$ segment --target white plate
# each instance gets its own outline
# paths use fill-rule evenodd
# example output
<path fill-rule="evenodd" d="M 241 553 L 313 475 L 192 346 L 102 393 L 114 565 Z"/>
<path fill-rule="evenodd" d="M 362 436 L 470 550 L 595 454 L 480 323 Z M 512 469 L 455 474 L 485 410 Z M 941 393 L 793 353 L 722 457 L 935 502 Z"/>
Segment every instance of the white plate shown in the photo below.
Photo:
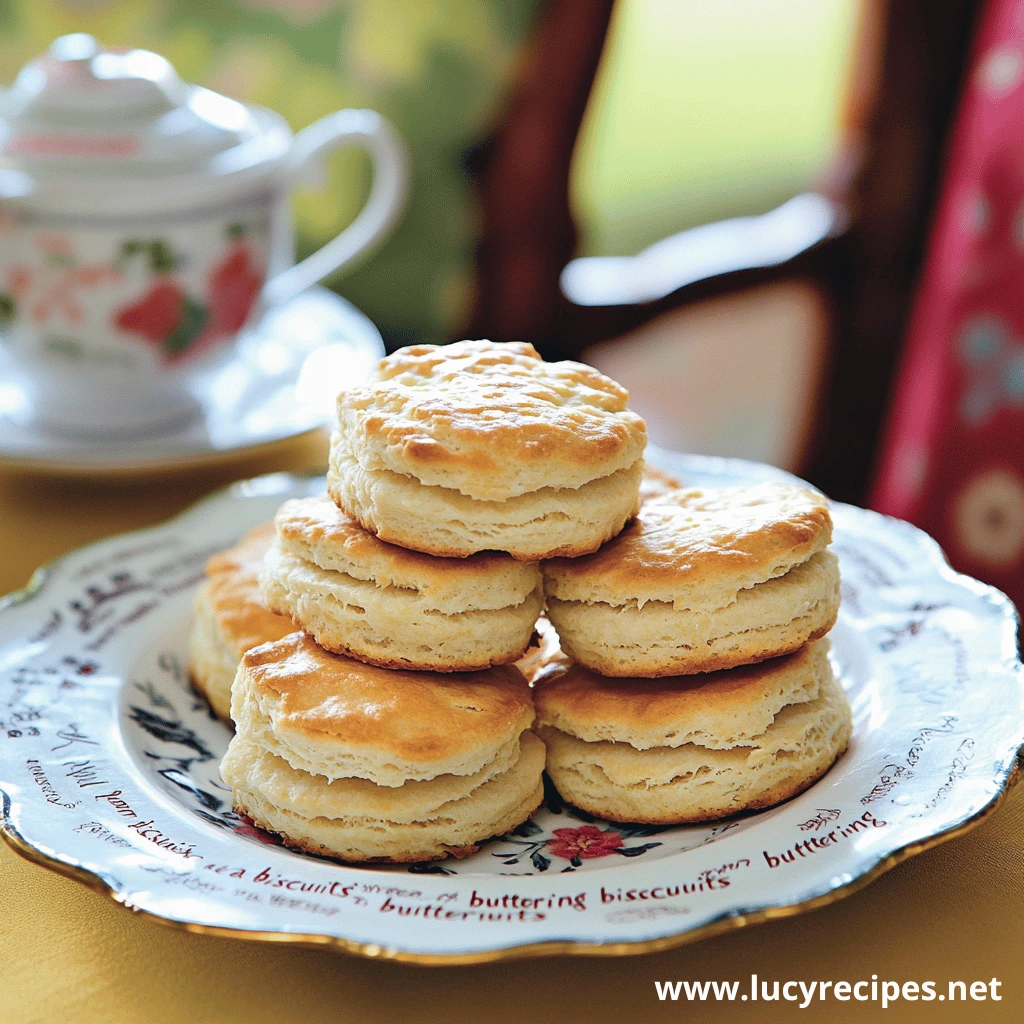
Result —
<path fill-rule="evenodd" d="M 804 794 L 777 808 L 710 826 L 646 828 L 604 824 L 553 802 L 517 832 L 494 840 L 469 859 L 402 868 L 354 867 L 287 851 L 235 816 L 217 767 L 230 735 L 189 687 L 184 663 L 191 604 L 206 558 L 273 513 L 286 497 L 320 491 L 322 480 L 273 474 L 221 491 L 165 525 L 88 546 L 39 571 L 26 591 L 10 596 L 0 617 L 0 786 L 4 794 L 4 836 L 22 853 L 112 894 L 120 903 L 182 927 L 268 940 L 334 944 L 349 951 L 419 962 L 470 962 L 552 952 L 621 953 L 655 949 L 836 899 L 907 856 L 969 827 L 994 807 L 1013 779 L 1024 736 L 1024 696 L 1013 606 L 1001 593 L 950 570 L 933 540 L 906 524 L 845 505 L 834 505 L 835 547 L 842 564 L 845 598 L 833 638 L 834 659 L 852 703 L 856 729 L 850 747 L 831 772 Z M 780 475 L 764 466 L 661 454 L 655 459 L 693 484 L 718 484 Z M 588 857 L 572 859 L 582 839 L 589 840 Z"/>
<path fill-rule="evenodd" d="M 27 403 L 0 361 L 0 381 L 9 381 L 0 391 L 0 462 L 28 469 L 80 474 L 119 473 L 214 461 L 244 450 L 276 442 L 321 427 L 333 417 L 337 392 L 363 380 L 384 353 L 384 344 L 374 324 L 347 301 L 324 288 L 313 288 L 271 312 L 252 330 L 245 333 L 234 348 L 226 347 L 195 388 L 201 408 L 199 417 L 178 431 L 133 438 L 130 443 L 63 435 L 18 422 Z"/>

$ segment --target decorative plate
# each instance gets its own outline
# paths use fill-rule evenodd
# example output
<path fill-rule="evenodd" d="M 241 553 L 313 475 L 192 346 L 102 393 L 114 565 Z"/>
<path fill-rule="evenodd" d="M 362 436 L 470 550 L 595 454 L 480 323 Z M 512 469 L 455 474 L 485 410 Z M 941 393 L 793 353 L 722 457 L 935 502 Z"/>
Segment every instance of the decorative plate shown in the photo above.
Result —
<path fill-rule="evenodd" d="M 534 819 L 463 860 L 390 868 L 349 866 L 288 851 L 235 815 L 217 767 L 230 735 L 189 687 L 184 654 L 192 600 L 206 558 L 270 515 L 285 498 L 320 491 L 322 480 L 273 475 L 234 485 L 162 526 L 92 544 L 38 571 L 27 590 L 8 597 L 0 615 L 0 778 L 4 837 L 22 854 L 108 893 L 124 905 L 180 927 L 242 937 L 333 945 L 351 952 L 423 963 L 470 962 L 555 953 L 618 954 L 653 950 L 836 900 L 916 852 L 966 830 L 994 809 L 1014 779 L 1024 735 L 1024 696 L 1013 606 L 1000 592 L 951 571 L 933 540 L 906 524 L 846 505 L 834 505 L 835 545 L 843 570 L 843 605 L 833 636 L 834 661 L 851 699 L 856 726 L 850 748 L 830 773 L 802 795 L 774 809 L 707 826 L 657 828 L 608 824 L 561 804 L 553 794 Z M 654 459 L 689 483 L 711 485 L 781 476 L 765 466 L 660 453 Z"/>
<path fill-rule="evenodd" d="M 0 343 L 0 461 L 18 468 L 78 475 L 124 473 L 214 462 L 320 428 L 333 417 L 339 382 L 356 383 L 364 379 L 384 353 L 384 344 L 374 324 L 346 300 L 323 288 L 313 288 L 268 313 L 261 322 L 241 336 L 234 348 L 228 346 L 197 385 L 200 415 L 178 431 L 136 437 L 129 443 L 55 434 L 23 422 L 30 404 L 16 383 Z"/>

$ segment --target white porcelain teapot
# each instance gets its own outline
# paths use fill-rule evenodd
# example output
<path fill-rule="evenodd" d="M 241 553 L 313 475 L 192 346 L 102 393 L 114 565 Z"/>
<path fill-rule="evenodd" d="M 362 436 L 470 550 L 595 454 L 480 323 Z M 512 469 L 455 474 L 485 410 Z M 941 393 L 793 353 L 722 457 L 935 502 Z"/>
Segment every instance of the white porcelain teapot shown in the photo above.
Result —
<path fill-rule="evenodd" d="M 31 397 L 21 413 L 43 427 L 74 434 L 112 435 L 174 428 L 195 413 L 194 382 L 220 351 L 260 314 L 357 259 L 387 233 L 402 210 L 409 172 L 403 143 L 388 123 L 372 110 L 343 110 L 322 119 L 294 136 L 280 115 L 182 82 L 166 59 L 144 50 L 104 50 L 89 35 L 77 34 L 57 38 L 47 53 L 24 66 L 13 87 L 0 97 L 0 343 Z M 295 265 L 288 194 L 297 176 L 323 153 L 349 145 L 367 148 L 373 160 L 373 185 L 367 203 L 351 225 L 313 255 Z"/>

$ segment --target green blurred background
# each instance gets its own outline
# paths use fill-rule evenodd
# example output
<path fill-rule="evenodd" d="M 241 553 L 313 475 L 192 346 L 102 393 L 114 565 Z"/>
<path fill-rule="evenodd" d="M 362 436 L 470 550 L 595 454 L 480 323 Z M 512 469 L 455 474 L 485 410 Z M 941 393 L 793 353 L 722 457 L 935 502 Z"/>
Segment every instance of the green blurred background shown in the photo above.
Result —
<path fill-rule="evenodd" d="M 62 33 L 85 30 L 107 45 L 147 47 L 168 56 L 183 78 L 280 111 L 296 130 L 343 106 L 372 106 L 393 121 L 409 144 L 415 169 L 406 219 L 378 254 L 333 286 L 375 319 L 390 346 L 458 336 L 473 297 L 473 252 L 480 219 L 465 166 L 465 153 L 488 137 L 499 121 L 524 40 L 542 5 L 538 0 L 0 0 L 0 80 L 11 82 L 20 67 Z M 619 0 L 574 162 L 571 189 L 584 254 L 631 254 L 663 236 L 708 220 L 765 210 L 808 186 L 832 153 L 858 9 L 858 0 Z M 296 204 L 300 256 L 330 237 L 349 221 L 366 193 L 368 168 L 357 153 L 333 158 L 324 191 L 299 193 Z"/>

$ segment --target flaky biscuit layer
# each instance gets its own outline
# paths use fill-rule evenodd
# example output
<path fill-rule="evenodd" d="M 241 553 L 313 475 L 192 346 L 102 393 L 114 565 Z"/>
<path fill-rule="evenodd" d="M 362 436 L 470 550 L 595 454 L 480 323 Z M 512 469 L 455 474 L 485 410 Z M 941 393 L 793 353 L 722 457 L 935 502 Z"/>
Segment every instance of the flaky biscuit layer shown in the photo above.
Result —
<path fill-rule="evenodd" d="M 282 760 L 301 773 L 319 776 L 332 783 L 340 783 L 333 792 L 346 793 L 358 802 L 359 790 L 373 787 L 386 802 L 388 793 L 410 792 L 419 794 L 425 799 L 436 779 L 446 783 L 447 800 L 466 795 L 490 778 L 508 770 L 519 756 L 521 734 L 508 737 L 494 752 L 494 756 L 477 771 L 467 775 L 442 774 L 431 778 L 400 781 L 397 774 L 381 772 L 357 748 L 346 756 L 337 754 L 327 759 L 309 760 L 275 733 L 272 722 L 255 701 L 247 700 L 239 706 L 235 735 Z M 372 781 L 383 777 L 385 784 Z M 345 771 L 345 775 L 337 775 L 336 771 Z M 348 790 L 341 783 L 352 785 Z"/>
<path fill-rule="evenodd" d="M 210 558 L 205 567 L 207 579 L 197 590 L 189 642 L 189 670 L 196 689 L 205 695 L 215 713 L 226 722 L 230 722 L 230 689 L 242 654 L 251 647 L 281 638 L 294 630 L 290 618 L 276 614 L 266 607 L 259 590 L 258 577 L 264 556 L 274 537 L 273 524 L 264 523 L 249 531 L 238 544 Z"/>
<path fill-rule="evenodd" d="M 194 604 L 193 617 L 189 639 L 189 670 L 193 684 L 198 691 L 205 696 L 215 714 L 224 722 L 230 724 L 231 687 L 238 668 L 239 656 L 228 642 L 220 628 L 209 595 L 209 586 L 205 582 L 197 591 Z"/>
<path fill-rule="evenodd" d="M 261 577 L 263 597 L 271 608 L 290 616 L 296 625 L 311 635 L 325 649 L 386 668 L 455 672 L 477 671 L 516 661 L 525 653 L 544 602 L 540 585 L 520 603 L 506 608 L 446 614 L 427 607 L 418 591 L 392 587 L 378 587 L 375 583 L 324 570 L 274 546 L 268 554 Z"/>
<path fill-rule="evenodd" d="M 336 506 L 329 497 L 309 497 L 285 501 L 274 518 L 279 548 L 320 568 L 376 584 L 380 591 L 403 596 L 400 592 L 415 593 L 421 610 L 457 614 L 469 611 L 503 609 L 523 603 L 542 582 L 537 564 L 519 561 L 496 551 L 482 552 L 467 558 L 443 558 L 412 551 L 381 540 Z"/>
<path fill-rule="evenodd" d="M 488 765 L 485 770 L 471 776 L 442 775 L 430 780 L 407 782 L 399 787 L 382 787 L 366 779 L 346 778 L 332 780 L 294 768 L 283 758 L 262 746 L 259 737 L 238 733 L 231 764 L 243 766 L 249 789 L 257 789 L 270 802 L 304 818 L 320 817 L 412 824 L 451 816 L 444 811 L 450 804 L 462 802 L 478 792 L 485 783 L 506 775 L 520 762 L 524 747 L 540 742 L 530 732 L 523 732 L 501 763 Z"/>
<path fill-rule="evenodd" d="M 239 656 L 251 647 L 278 639 L 292 632 L 288 619 L 274 613 L 265 606 L 260 595 L 258 578 L 265 554 L 274 539 L 273 523 L 263 523 L 247 532 L 238 544 L 211 557 L 206 564 L 208 602 L 216 617 L 221 633 Z"/>
<path fill-rule="evenodd" d="M 796 653 L 754 665 L 719 672 L 655 680 L 639 678 L 607 678 L 575 664 L 562 673 L 539 679 L 534 688 L 537 722 L 586 741 L 625 743 L 638 750 L 694 744 L 711 749 L 725 749 L 749 743 L 768 729 L 783 708 L 817 699 L 824 680 L 833 678 L 828 658 L 828 639 L 810 643 Z"/>
<path fill-rule="evenodd" d="M 418 817 L 412 808 L 422 793 L 404 794 L 406 787 L 436 787 L 440 780 L 407 784 L 399 790 L 388 790 L 369 796 L 362 794 L 360 803 L 347 809 L 345 797 L 355 779 L 332 782 L 300 771 L 245 740 L 234 739 L 221 765 L 222 778 L 232 788 L 235 807 L 262 827 L 280 834 L 288 846 L 349 861 L 413 862 L 474 852 L 479 842 L 517 827 L 539 806 L 543 796 L 542 776 L 545 754 L 543 745 L 532 733 L 522 735 L 521 752 L 509 768 L 463 795 L 437 805 L 434 792 Z"/>
<path fill-rule="evenodd" d="M 823 681 L 818 698 L 781 709 L 771 726 L 753 743 L 722 750 L 690 744 L 680 747 L 657 747 L 641 751 L 625 743 L 583 741 L 547 725 L 538 730 L 547 747 L 547 771 L 563 799 L 590 813 L 612 821 L 670 824 L 715 820 L 745 811 L 766 808 L 794 796 L 825 774 L 847 745 L 853 728 L 849 704 L 840 684 L 831 675 Z"/>
<path fill-rule="evenodd" d="M 678 610 L 669 602 L 653 601 L 618 606 L 601 602 L 563 601 L 549 596 L 546 613 L 558 631 L 562 649 L 573 659 L 603 675 L 658 677 L 708 672 L 761 661 L 797 650 L 806 642 L 826 635 L 836 621 L 840 600 L 839 562 L 831 551 L 822 551 L 780 576 L 740 591 L 729 605 L 706 613 Z"/>
<path fill-rule="evenodd" d="M 616 535 L 639 508 L 639 487 L 643 469 L 643 459 L 623 469 L 574 489 L 549 487 L 501 501 L 479 501 L 446 487 L 420 485 L 413 477 L 384 470 L 370 470 L 361 465 L 341 433 L 334 432 L 326 487 L 333 501 L 367 530 L 391 544 L 435 555 L 461 558 L 485 551 L 505 551 L 517 560 L 532 561 L 557 555 L 575 556 L 595 551 L 603 543 Z"/>

